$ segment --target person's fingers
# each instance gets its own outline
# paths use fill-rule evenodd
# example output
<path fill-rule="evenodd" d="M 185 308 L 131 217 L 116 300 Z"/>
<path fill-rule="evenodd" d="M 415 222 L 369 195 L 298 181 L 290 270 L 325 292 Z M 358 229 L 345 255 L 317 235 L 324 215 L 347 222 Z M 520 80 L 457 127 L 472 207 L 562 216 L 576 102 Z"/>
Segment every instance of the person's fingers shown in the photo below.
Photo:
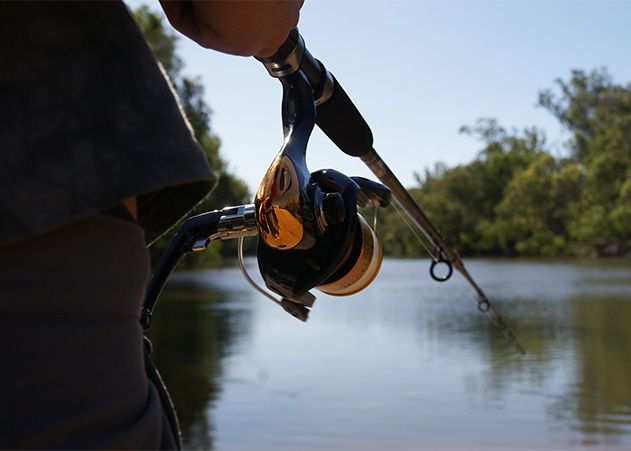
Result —
<path fill-rule="evenodd" d="M 261 48 L 254 53 L 255 56 L 264 57 L 272 56 L 287 39 L 290 31 L 298 26 L 299 16 L 299 12 L 303 4 L 303 0 L 298 1 L 292 1 L 287 4 L 283 10 L 281 24 L 283 25 L 274 29 L 277 31 L 276 35 L 267 42 L 263 44 Z"/>
<path fill-rule="evenodd" d="M 179 31 L 197 42 L 201 46 L 232 54 L 246 56 L 271 56 L 287 38 L 290 31 L 297 26 L 302 1 L 230 1 L 194 2 L 190 1 L 174 2 L 161 0 L 161 4 L 170 23 Z"/>
<path fill-rule="evenodd" d="M 174 28 L 183 34 L 197 42 L 199 42 L 200 36 L 204 33 L 200 33 L 196 11 L 192 1 L 176 1 L 160 0 L 160 3 L 166 15 L 168 20 Z M 210 44 L 210 40 L 207 36 L 205 40 Z M 206 47 L 212 47 L 211 45 L 203 45 Z M 205 33 L 209 33 L 208 29 Z"/>

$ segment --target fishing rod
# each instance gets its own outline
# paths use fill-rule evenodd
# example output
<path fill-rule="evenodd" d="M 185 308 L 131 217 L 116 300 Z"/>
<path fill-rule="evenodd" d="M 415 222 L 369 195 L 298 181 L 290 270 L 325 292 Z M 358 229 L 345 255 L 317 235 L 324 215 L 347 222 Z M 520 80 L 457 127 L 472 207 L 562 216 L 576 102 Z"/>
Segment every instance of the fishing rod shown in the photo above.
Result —
<path fill-rule="evenodd" d="M 505 321 L 467 270 L 460 256 L 445 240 L 420 207 L 373 147 L 373 136 L 370 128 L 339 82 L 326 68 L 323 63 L 313 57 L 306 47 L 304 40 L 295 28 L 285 42 L 274 55 L 268 58 L 258 58 L 264 65 L 272 77 L 282 80 L 296 73 L 302 73 L 312 87 L 314 100 L 316 107 L 316 124 L 340 150 L 353 157 L 359 157 L 379 180 L 390 189 L 394 199 L 416 227 L 432 245 L 436 251 L 430 254 L 432 261 L 430 268 L 430 276 L 437 281 L 447 281 L 451 276 L 453 267 L 461 274 L 478 295 L 478 309 L 487 315 L 492 324 L 515 346 L 520 353 L 525 352 Z M 438 276 L 435 270 L 439 263 L 447 266 L 446 276 Z"/>
<path fill-rule="evenodd" d="M 281 82 L 283 93 L 281 112 L 284 136 L 283 145 L 264 175 L 255 196 L 254 203 L 207 212 L 188 219 L 180 228 L 159 261 L 148 287 L 141 315 L 141 323 L 145 329 L 150 328 L 153 308 L 168 276 L 185 254 L 205 250 L 213 240 L 239 238 L 238 261 L 244 277 L 256 289 L 296 318 L 306 321 L 316 298 L 310 291 L 313 287 L 332 296 L 347 296 L 358 292 L 369 286 L 379 272 L 383 256 L 380 241 L 375 231 L 358 211 L 358 207 L 387 207 L 393 198 L 432 247 L 428 249 L 431 259 L 430 274 L 436 281 L 447 281 L 455 267 L 475 290 L 479 298 L 478 307 L 520 352 L 525 352 L 506 323 L 465 268 L 459 254 L 449 246 L 412 197 L 373 148 L 372 132 L 355 106 L 332 74 L 310 54 L 297 30 L 293 30 L 287 40 L 273 57 L 260 59 L 270 74 Z M 342 151 L 363 161 L 382 183 L 359 177 L 349 177 L 333 169 L 326 169 L 310 172 L 306 164 L 307 142 L 316 124 Z M 248 275 L 243 262 L 242 249 L 243 237 L 258 235 L 257 258 L 259 270 L 266 286 L 273 294 L 259 287 Z M 445 264 L 448 270 L 444 276 L 436 274 L 436 266 Z"/>

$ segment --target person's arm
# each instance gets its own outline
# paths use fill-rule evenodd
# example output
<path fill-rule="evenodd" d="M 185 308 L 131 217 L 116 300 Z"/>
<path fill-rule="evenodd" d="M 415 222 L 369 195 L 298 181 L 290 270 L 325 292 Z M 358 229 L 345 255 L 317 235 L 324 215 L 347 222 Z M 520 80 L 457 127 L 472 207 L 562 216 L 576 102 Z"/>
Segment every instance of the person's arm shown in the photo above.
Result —
<path fill-rule="evenodd" d="M 304 0 L 279 1 L 273 0 L 237 1 L 233 0 L 211 1 L 196 0 L 188 1 L 161 1 L 162 8 L 173 27 L 202 46 L 233 55 L 266 57 L 273 55 L 288 36 L 290 31 L 297 26 L 300 9 Z"/>

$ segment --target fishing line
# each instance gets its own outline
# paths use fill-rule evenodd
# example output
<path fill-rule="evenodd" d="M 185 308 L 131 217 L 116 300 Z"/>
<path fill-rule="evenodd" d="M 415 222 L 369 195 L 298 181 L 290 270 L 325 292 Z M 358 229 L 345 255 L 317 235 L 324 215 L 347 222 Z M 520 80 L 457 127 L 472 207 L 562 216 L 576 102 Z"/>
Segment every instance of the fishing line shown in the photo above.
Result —
<path fill-rule="evenodd" d="M 395 210 L 400 217 L 418 241 L 423 247 L 427 253 L 432 259 L 433 261 L 438 262 L 439 258 L 435 256 L 433 252 L 430 248 L 426 241 L 432 242 L 431 240 L 423 230 L 419 228 L 412 224 L 408 216 L 404 211 L 400 203 L 395 199 L 395 202 L 391 204 L 393 205 Z M 420 236 L 418 232 L 419 230 L 423 232 L 425 239 Z"/>
<path fill-rule="evenodd" d="M 377 232 L 377 228 L 378 212 L 378 208 L 379 207 L 375 206 L 373 212 L 374 210 L 373 221 L 373 229 L 376 233 Z"/>

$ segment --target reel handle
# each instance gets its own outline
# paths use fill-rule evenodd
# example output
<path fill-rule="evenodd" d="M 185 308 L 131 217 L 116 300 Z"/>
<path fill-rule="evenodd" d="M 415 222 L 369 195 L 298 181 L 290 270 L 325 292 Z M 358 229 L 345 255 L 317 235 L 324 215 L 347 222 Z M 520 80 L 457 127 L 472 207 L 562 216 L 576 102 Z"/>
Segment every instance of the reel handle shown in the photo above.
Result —
<path fill-rule="evenodd" d="M 200 214 L 187 219 L 178 230 L 163 253 L 154 271 L 145 293 L 145 297 L 140 317 L 140 321 L 144 330 L 148 330 L 151 325 L 152 314 L 156 302 L 168 278 L 184 255 L 193 252 L 204 251 L 213 240 L 225 240 L 248 236 L 254 236 L 258 234 L 253 203 L 248 205 L 233 206 Z"/>

